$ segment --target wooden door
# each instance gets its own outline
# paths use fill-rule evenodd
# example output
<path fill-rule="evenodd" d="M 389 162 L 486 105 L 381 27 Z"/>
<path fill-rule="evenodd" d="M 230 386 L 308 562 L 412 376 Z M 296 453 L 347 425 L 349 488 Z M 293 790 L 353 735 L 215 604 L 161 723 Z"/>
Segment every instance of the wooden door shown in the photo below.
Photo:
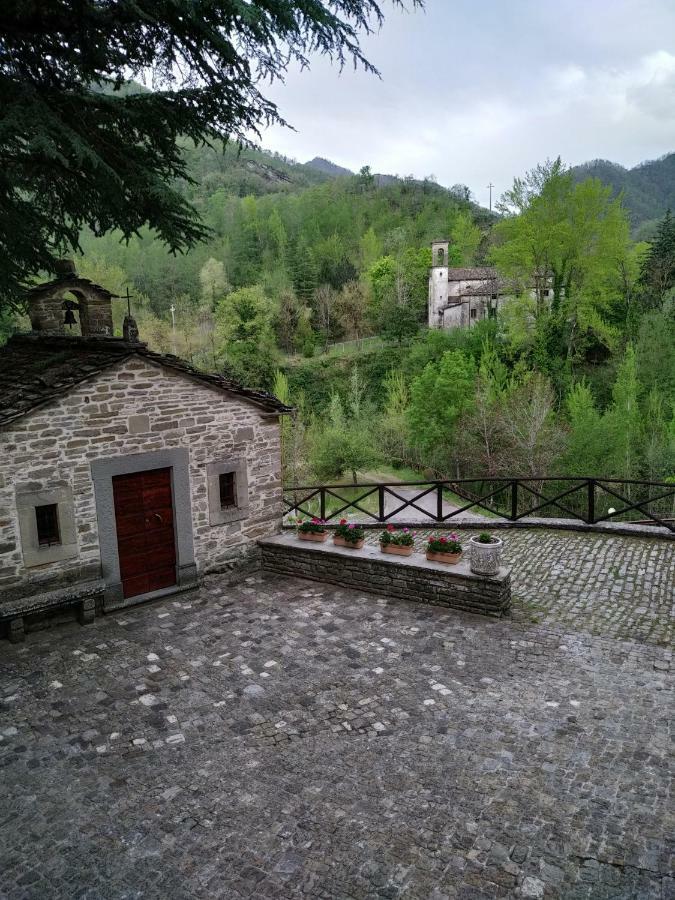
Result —
<path fill-rule="evenodd" d="M 168 587 L 176 583 L 176 556 L 170 467 L 126 475 L 113 476 L 113 490 L 120 571 L 124 598 L 131 597 Z"/>

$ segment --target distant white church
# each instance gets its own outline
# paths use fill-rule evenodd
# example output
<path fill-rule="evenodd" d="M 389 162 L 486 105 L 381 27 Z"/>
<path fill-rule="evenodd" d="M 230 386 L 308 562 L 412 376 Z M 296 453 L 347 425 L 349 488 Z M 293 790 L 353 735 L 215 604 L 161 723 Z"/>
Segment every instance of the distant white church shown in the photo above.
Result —
<path fill-rule="evenodd" d="M 429 279 L 428 322 L 429 328 L 444 329 L 473 326 L 478 321 L 495 315 L 507 298 L 504 284 L 500 280 L 495 267 L 448 267 L 449 241 L 432 241 L 432 265 Z"/>
<path fill-rule="evenodd" d="M 432 241 L 432 263 L 429 279 L 428 310 L 428 327 L 438 329 L 448 329 L 472 326 L 483 319 L 497 316 L 497 312 L 520 290 L 515 283 L 507 284 L 498 274 L 496 268 L 487 266 L 477 267 L 448 267 L 449 241 Z M 541 279 L 543 287 L 530 286 L 526 290 L 534 301 L 537 297 L 550 305 L 553 294 L 551 278 L 548 274 Z"/>

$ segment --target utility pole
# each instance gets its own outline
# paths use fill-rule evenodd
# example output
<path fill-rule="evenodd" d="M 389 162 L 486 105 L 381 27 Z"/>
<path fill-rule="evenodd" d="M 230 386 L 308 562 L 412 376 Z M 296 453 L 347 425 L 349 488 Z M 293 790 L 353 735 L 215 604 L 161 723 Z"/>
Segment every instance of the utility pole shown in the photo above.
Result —
<path fill-rule="evenodd" d="M 489 208 L 491 212 L 492 210 L 492 190 L 494 186 L 492 182 L 490 182 L 488 186 L 487 186 L 489 190 Z"/>

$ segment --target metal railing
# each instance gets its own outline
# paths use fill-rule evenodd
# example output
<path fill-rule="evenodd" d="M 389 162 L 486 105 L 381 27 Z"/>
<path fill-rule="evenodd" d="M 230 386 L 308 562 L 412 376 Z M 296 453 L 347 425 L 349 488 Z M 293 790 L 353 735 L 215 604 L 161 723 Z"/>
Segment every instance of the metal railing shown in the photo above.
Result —
<path fill-rule="evenodd" d="M 315 516 L 329 523 L 343 517 L 366 524 L 393 523 L 436 526 L 462 517 L 486 527 L 500 520 L 516 522 L 533 517 L 575 520 L 591 525 L 608 522 L 659 526 L 675 533 L 675 483 L 611 479 L 581 476 L 554 477 L 484 477 L 443 481 L 389 482 L 291 487 L 284 489 L 285 515 Z"/>

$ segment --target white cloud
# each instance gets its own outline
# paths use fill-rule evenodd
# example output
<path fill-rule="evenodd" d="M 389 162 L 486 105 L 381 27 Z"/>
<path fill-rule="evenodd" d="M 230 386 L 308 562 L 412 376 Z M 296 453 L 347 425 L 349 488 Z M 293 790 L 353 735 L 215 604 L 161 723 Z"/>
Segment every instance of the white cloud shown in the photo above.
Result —
<path fill-rule="evenodd" d="M 444 0 L 428 0 L 426 15 L 391 15 L 382 32 L 366 42 L 366 52 L 382 72 L 382 80 L 346 69 L 339 77 L 324 59 L 313 61 L 310 73 L 291 72 L 285 86 L 277 85 L 272 94 L 298 133 L 273 129 L 264 138 L 265 145 L 303 160 L 318 154 L 355 169 L 368 162 L 377 171 L 421 176 L 433 173 L 443 184 L 466 182 L 484 202 L 488 180 L 496 183 L 498 192 L 509 186 L 513 177 L 546 158 L 561 155 L 570 165 L 601 156 L 628 165 L 675 150 L 675 5 L 664 0 L 619 0 L 589 5 L 578 0 L 560 0 L 554 5 L 532 0 L 511 0 L 479 9 L 469 0 L 454 0 L 451 12 Z"/>

